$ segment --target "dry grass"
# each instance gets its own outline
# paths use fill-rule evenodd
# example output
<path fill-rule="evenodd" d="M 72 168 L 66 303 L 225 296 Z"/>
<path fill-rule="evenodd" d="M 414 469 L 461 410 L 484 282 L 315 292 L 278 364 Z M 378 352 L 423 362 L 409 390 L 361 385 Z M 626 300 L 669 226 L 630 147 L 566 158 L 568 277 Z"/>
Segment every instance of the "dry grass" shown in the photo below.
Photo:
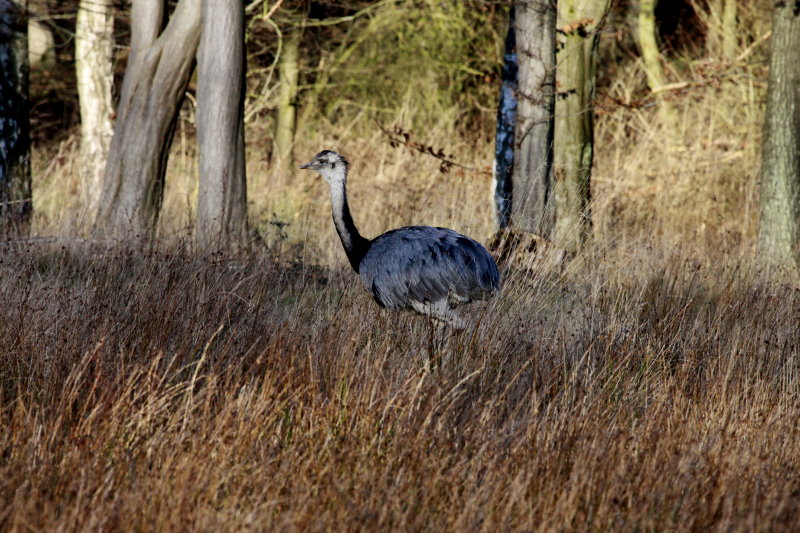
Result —
<path fill-rule="evenodd" d="M 382 133 L 378 132 L 369 137 L 356 138 L 348 136 L 347 132 L 302 134 L 294 150 L 297 167 L 323 149 L 335 149 L 350 158 L 351 168 L 348 190 L 354 217 L 363 234 L 373 236 L 403 225 L 424 224 L 448 226 L 484 241 L 494 231 L 491 192 L 490 160 L 494 145 L 483 143 L 476 148 L 473 142 L 456 137 L 441 125 L 419 139 L 451 151 L 459 162 L 474 167 L 475 171 L 455 169 L 446 174 L 440 173 L 438 160 L 404 149 L 391 148 Z M 284 258 L 302 259 L 315 264 L 334 265 L 346 260 L 332 225 L 328 186 L 316 173 L 298 170 L 287 176 L 278 175 L 264 149 L 269 133 L 264 129 L 270 125 L 255 121 L 248 130 L 247 170 L 250 225 L 276 253 L 279 249 Z M 89 226 L 79 206 L 76 140 L 70 138 L 60 145 L 35 154 L 34 182 L 36 205 L 35 233 L 39 235 L 69 237 L 86 233 Z M 167 242 L 181 241 L 190 232 L 197 196 L 197 155 L 193 129 L 189 123 L 180 123 L 168 167 L 163 206 L 159 222 L 159 236 Z M 446 146 L 437 140 L 444 137 L 450 138 Z"/>
<path fill-rule="evenodd" d="M 695 49 L 674 52 L 665 66 L 669 82 L 677 88 L 661 95 L 674 112 L 673 121 L 667 120 L 659 112 L 658 99 L 650 95 L 645 84 L 646 77 L 640 61 L 626 61 L 614 66 L 598 96 L 599 114 L 596 125 L 597 144 L 593 188 L 595 198 L 594 213 L 596 233 L 601 240 L 636 240 L 644 236 L 672 239 L 677 237 L 697 253 L 714 261 L 721 252 L 730 257 L 752 259 L 757 228 L 760 150 L 767 78 L 766 66 L 770 7 L 760 0 L 752 3 L 739 3 L 739 45 L 735 58 L 717 58 Z M 611 48 L 612 36 L 605 36 L 606 49 Z M 707 39 L 713 38 L 711 27 Z"/>
<path fill-rule="evenodd" d="M 0 528 L 8 530 L 336 530 L 345 529 L 458 530 L 788 530 L 800 526 L 800 436 L 798 432 L 798 292 L 763 283 L 734 267 L 706 270 L 700 262 L 664 246 L 580 258 L 562 272 L 550 264 L 532 264 L 507 272 L 503 297 L 470 313 L 477 326 L 465 336 L 441 339 L 421 318 L 378 310 L 350 271 L 276 261 L 265 251 L 194 258 L 178 248 L 147 252 L 51 247 L 6 248 L 0 268 L 2 360 L 0 430 Z M 425 373 L 425 359 L 438 353 L 444 361 L 436 372 Z"/>

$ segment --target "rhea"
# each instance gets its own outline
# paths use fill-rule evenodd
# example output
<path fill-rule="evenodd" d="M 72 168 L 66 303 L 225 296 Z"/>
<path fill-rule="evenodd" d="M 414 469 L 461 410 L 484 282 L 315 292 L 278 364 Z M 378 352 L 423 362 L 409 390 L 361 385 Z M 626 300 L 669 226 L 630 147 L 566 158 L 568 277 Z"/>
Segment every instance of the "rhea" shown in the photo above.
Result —
<path fill-rule="evenodd" d="M 490 298 L 500 290 L 500 277 L 497 265 L 487 250 L 476 241 L 450 229 L 427 226 L 409 226 L 389 231 L 371 240 L 363 237 L 356 228 L 348 205 L 346 188 L 349 166 L 348 159 L 334 151 L 322 150 L 312 160 L 299 168 L 316 170 L 330 186 L 333 219 L 335 227 L 350 263 L 379 305 L 392 310 L 412 310 L 445 323 L 456 329 L 464 329 L 466 324 L 453 310 L 457 305 Z"/>

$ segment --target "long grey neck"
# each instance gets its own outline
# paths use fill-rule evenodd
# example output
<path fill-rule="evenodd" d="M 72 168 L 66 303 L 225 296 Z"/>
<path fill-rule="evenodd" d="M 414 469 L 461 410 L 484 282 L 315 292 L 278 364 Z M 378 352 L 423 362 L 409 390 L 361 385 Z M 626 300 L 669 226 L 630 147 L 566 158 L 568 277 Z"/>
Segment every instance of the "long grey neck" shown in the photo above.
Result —
<path fill-rule="evenodd" d="M 361 236 L 354 224 L 349 208 L 346 191 L 346 183 L 345 179 L 331 179 L 330 184 L 332 203 L 332 213 L 335 226 L 349 261 L 354 270 L 358 272 L 360 263 L 366 252 L 369 247 L 370 241 Z M 340 171 L 344 173 L 343 167 Z"/>

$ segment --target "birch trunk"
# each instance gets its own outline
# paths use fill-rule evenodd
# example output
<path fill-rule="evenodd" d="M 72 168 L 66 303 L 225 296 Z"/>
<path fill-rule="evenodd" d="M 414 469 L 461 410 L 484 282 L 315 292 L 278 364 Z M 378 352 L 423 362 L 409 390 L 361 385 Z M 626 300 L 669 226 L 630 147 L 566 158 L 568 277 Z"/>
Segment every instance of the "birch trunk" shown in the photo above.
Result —
<path fill-rule="evenodd" d="M 495 204 L 495 210 L 499 229 L 504 229 L 509 225 L 511 218 L 514 153 L 514 133 L 517 109 L 517 83 L 518 61 L 516 50 L 515 18 L 513 5 L 509 14 L 509 26 L 504 47 L 504 61 L 502 75 L 502 83 L 499 97 L 495 138 L 495 154 L 493 170 L 493 193 Z"/>
<path fill-rule="evenodd" d="M 657 40 L 657 29 L 655 21 L 655 7 L 658 0 L 640 0 L 640 7 L 638 19 L 638 39 L 649 87 L 654 92 L 664 85 L 665 76 L 661 62 L 661 56 Z"/>
<path fill-rule="evenodd" d="M 731 60 L 735 59 L 738 42 L 737 33 L 737 0 L 709 0 L 706 6 L 699 4 L 692 4 L 696 12 L 700 14 L 702 19 L 706 26 L 706 52 L 710 57 Z"/>
<path fill-rule="evenodd" d="M 289 31 L 285 37 L 279 63 L 279 71 L 280 81 L 274 146 L 275 162 L 283 180 L 288 181 L 288 177 L 292 170 L 292 153 L 296 124 L 296 103 L 298 90 L 299 70 L 299 64 L 298 60 L 301 35 L 300 30 Z"/>
<path fill-rule="evenodd" d="M 738 44 L 737 31 L 737 0 L 725 0 L 724 3 L 722 18 L 722 51 L 725 59 L 732 60 L 736 57 Z"/>
<path fill-rule="evenodd" d="M 113 102 L 112 98 L 113 82 L 113 51 L 114 39 L 113 34 L 114 24 L 112 0 L 81 0 L 78 10 L 76 28 L 76 70 L 81 120 L 80 167 L 81 175 L 81 196 L 88 215 L 92 218 L 97 211 L 100 199 L 103 175 L 113 132 Z"/>
<path fill-rule="evenodd" d="M 589 206 L 591 189 L 590 180 L 593 161 L 593 128 L 595 85 L 600 24 L 609 8 L 610 0 L 562 0 L 559 6 L 559 27 L 564 28 L 565 43 L 558 53 L 557 83 L 562 94 L 557 100 L 556 111 L 554 167 L 555 165 L 556 226 L 554 239 L 559 247 L 574 253 L 580 248 L 588 236 L 591 229 Z"/>
<path fill-rule="evenodd" d="M 677 123 L 673 109 L 660 92 L 665 83 L 666 79 L 661 61 L 662 59 L 657 39 L 658 33 L 655 18 L 655 8 L 658 0 L 640 0 L 640 8 L 638 18 L 638 40 L 649 88 L 654 92 L 658 94 L 659 112 L 661 118 L 669 127 Z"/>

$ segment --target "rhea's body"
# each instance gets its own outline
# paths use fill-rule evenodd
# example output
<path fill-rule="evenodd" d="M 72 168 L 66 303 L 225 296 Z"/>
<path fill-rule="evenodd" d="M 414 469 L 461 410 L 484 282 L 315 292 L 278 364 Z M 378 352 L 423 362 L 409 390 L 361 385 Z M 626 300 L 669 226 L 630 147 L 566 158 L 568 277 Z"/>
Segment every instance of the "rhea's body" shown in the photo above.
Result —
<path fill-rule="evenodd" d="M 449 229 L 427 226 L 409 226 L 390 231 L 370 240 L 362 237 L 354 225 L 347 201 L 346 184 L 349 165 L 346 159 L 333 151 L 326 150 L 321 152 L 309 163 L 300 167 L 316 170 L 330 184 L 334 224 L 350 263 L 378 304 L 391 310 L 412 310 L 443 321 L 458 329 L 464 328 L 465 324 L 452 309 L 457 305 L 491 297 L 500 288 L 500 275 L 494 260 L 485 248 L 476 241 Z"/>

